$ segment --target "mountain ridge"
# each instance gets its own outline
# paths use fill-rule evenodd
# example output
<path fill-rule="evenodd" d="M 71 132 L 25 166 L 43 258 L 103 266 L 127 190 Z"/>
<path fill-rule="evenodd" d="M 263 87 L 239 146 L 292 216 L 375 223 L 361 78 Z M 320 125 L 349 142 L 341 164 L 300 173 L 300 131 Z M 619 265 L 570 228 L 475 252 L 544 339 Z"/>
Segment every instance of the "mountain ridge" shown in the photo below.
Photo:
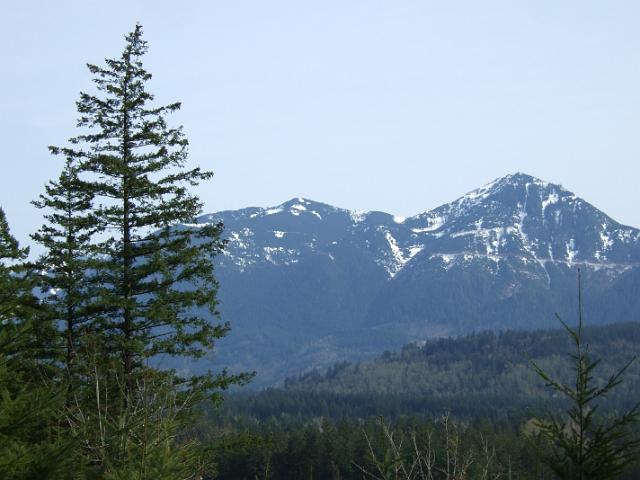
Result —
<path fill-rule="evenodd" d="M 515 173 L 495 180 L 458 198 L 452 202 L 410 217 L 399 217 L 385 212 L 373 211 L 363 212 L 353 211 L 300 197 L 294 198 L 274 207 L 254 207 L 205 215 L 199 218 L 200 222 L 222 220 L 228 225 L 244 218 L 275 224 L 281 215 L 297 216 L 302 227 L 314 229 L 312 224 L 328 216 L 342 216 L 342 226 L 351 219 L 351 229 L 378 227 L 388 242 L 388 273 L 393 276 L 424 247 L 424 240 L 435 240 L 448 235 L 448 240 L 458 246 L 458 252 L 450 246 L 440 254 L 458 255 L 470 252 L 497 257 L 504 246 L 519 240 L 521 248 L 530 252 L 536 261 L 565 261 L 569 263 L 595 263 L 605 265 L 609 263 L 640 263 L 640 257 L 637 253 L 619 252 L 612 248 L 616 240 L 640 242 L 640 230 L 619 223 L 571 192 L 561 187 L 522 173 Z M 575 211 L 587 209 L 602 222 L 602 229 L 591 232 L 599 235 L 600 247 L 576 245 L 576 238 L 564 239 L 564 253 L 549 239 L 531 242 L 524 223 L 539 229 L 545 225 L 532 224 L 528 204 L 529 189 L 532 185 L 538 192 L 537 205 L 540 209 L 542 223 L 560 223 L 566 220 L 559 205 L 565 203 Z M 496 204 L 511 207 L 502 213 L 502 218 L 485 218 L 488 209 Z M 232 253 L 235 241 L 242 247 L 239 237 L 249 235 L 246 230 L 236 231 L 232 230 L 229 237 Z M 525 201 L 510 206 L 507 202 L 519 199 L 512 190 L 524 187 L 526 191 Z M 287 231 L 274 229 L 273 233 L 279 240 L 288 234 L 300 234 L 296 229 Z M 407 230 L 404 241 L 400 244 L 391 230 Z M 472 243 L 454 239 L 465 236 L 474 237 Z M 480 239 L 485 252 L 477 251 Z M 513 248 L 506 248 L 506 254 L 513 254 Z M 452 258 L 443 256 L 445 263 Z M 278 251 L 278 245 L 273 245 L 274 251 Z M 497 195 L 503 197 L 496 202 Z M 512 219 L 505 218 L 509 213 Z"/>
<path fill-rule="evenodd" d="M 228 245 L 216 261 L 217 275 L 221 283 L 221 316 L 232 323 L 231 337 L 220 344 L 219 363 L 238 369 L 257 369 L 266 385 L 311 368 L 346 360 L 364 359 L 409 342 L 439 335 L 457 335 L 480 330 L 528 329 L 552 325 L 555 310 L 566 316 L 573 312 L 576 268 L 581 267 L 595 323 L 635 320 L 638 301 L 633 299 L 640 283 L 640 230 L 618 223 L 586 201 L 561 187 L 520 172 L 499 178 L 452 201 L 408 218 L 377 211 L 356 212 L 297 196 L 274 207 L 231 210 L 200 216 L 198 223 L 223 221 Z M 607 317 L 606 301 L 613 296 L 620 299 L 619 319 Z"/>

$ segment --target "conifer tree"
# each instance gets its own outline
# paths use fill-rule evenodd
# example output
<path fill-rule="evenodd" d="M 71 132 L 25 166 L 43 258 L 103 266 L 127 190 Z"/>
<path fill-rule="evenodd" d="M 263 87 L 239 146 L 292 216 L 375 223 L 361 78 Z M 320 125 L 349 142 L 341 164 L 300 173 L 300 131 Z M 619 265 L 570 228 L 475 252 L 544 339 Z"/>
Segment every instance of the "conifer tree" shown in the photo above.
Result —
<path fill-rule="evenodd" d="M 92 212 L 92 195 L 78 178 L 77 167 L 71 159 L 67 159 L 64 169 L 57 181 L 51 181 L 45 188 L 45 193 L 41 195 L 39 200 L 31 203 L 45 211 L 44 217 L 47 222 L 31 237 L 46 249 L 36 265 L 41 273 L 40 282 L 45 310 L 49 318 L 61 326 L 62 341 L 64 354 L 62 359 L 69 380 L 73 380 L 75 363 L 82 338 L 91 330 L 92 322 L 100 311 L 95 298 L 95 288 L 91 289 L 91 259 L 95 249 L 91 242 L 93 235 L 100 231 L 100 226 Z"/>
<path fill-rule="evenodd" d="M 622 377 L 629 367 L 636 359 L 632 359 L 604 382 L 598 383 L 594 377 L 594 372 L 600 361 L 591 359 L 583 338 L 583 320 L 581 278 L 578 269 L 578 325 L 575 329 L 566 324 L 560 316 L 556 316 L 572 340 L 575 350 L 570 356 L 574 378 L 570 384 L 554 379 L 535 362 L 531 362 L 534 370 L 554 391 L 569 401 L 569 407 L 564 418 L 550 413 L 543 418 L 539 417 L 535 419 L 540 437 L 545 440 L 550 448 L 549 452 L 538 450 L 541 460 L 548 465 L 558 478 L 569 480 L 605 480 L 617 478 L 632 464 L 637 461 L 640 450 L 640 439 L 634 434 L 632 427 L 640 421 L 640 402 L 636 403 L 631 409 L 616 416 L 606 416 L 598 413 L 598 401 L 605 397 L 622 382 Z"/>
<path fill-rule="evenodd" d="M 103 230 L 102 240 L 98 242 L 92 271 L 97 285 L 96 298 L 102 309 L 99 328 L 105 350 L 112 357 L 117 357 L 122 370 L 124 406 L 129 404 L 136 392 L 137 382 L 149 358 L 161 355 L 199 357 L 230 329 L 227 324 L 211 322 L 217 315 L 217 298 L 218 284 L 213 274 L 213 257 L 223 249 L 222 225 L 217 223 L 194 224 L 203 207 L 198 198 L 189 192 L 189 188 L 211 178 L 211 172 L 186 168 L 188 142 L 181 128 L 167 126 L 166 117 L 180 108 L 180 103 L 158 106 L 153 104 L 154 96 L 145 88 L 152 75 L 143 68 L 142 58 L 148 49 L 139 24 L 133 31 L 126 36 L 125 48 L 119 58 L 105 60 L 105 66 L 88 65 L 97 89 L 97 93 L 82 93 L 77 104 L 81 133 L 70 140 L 70 147 L 52 147 L 51 151 L 77 162 L 82 188 L 93 196 L 93 215 Z M 173 381 L 189 385 L 199 391 L 221 387 L 244 380 L 246 376 L 229 376 L 224 372 L 216 376 L 181 378 L 175 375 Z"/>
<path fill-rule="evenodd" d="M 54 384 L 50 382 L 49 373 L 51 348 L 50 341 L 52 331 L 50 323 L 39 317 L 38 303 L 32 292 L 34 283 L 24 266 L 28 250 L 20 248 L 15 238 L 11 236 L 4 212 L 0 208 L 0 478 L 62 478 L 67 465 L 63 457 L 64 445 L 52 435 L 55 423 L 59 396 Z"/>
<path fill-rule="evenodd" d="M 38 308 L 36 299 L 33 295 L 31 290 L 33 286 L 32 278 L 25 275 L 24 263 L 28 254 L 28 248 L 20 248 L 16 239 L 11 235 L 4 211 L 0 207 L 0 320 L 3 326 L 7 327 L 3 332 L 9 331 L 9 326 L 16 329 L 22 325 L 28 323 Z"/>

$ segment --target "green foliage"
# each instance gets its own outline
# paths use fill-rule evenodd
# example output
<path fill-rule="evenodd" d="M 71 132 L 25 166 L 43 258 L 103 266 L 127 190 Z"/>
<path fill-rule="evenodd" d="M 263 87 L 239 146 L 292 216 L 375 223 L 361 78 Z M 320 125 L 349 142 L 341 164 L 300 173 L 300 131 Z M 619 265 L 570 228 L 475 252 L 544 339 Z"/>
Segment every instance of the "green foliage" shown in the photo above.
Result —
<path fill-rule="evenodd" d="M 59 324 L 63 354 L 61 356 L 67 372 L 67 380 L 72 384 L 77 381 L 74 363 L 78 354 L 78 350 L 82 348 L 82 339 L 92 328 L 97 315 L 101 310 L 95 299 L 95 285 L 92 285 L 89 273 L 92 266 L 91 257 L 96 251 L 91 242 L 93 235 L 100 231 L 100 226 L 92 211 L 92 196 L 79 178 L 77 165 L 69 157 L 58 180 L 50 182 L 45 188 L 45 192 L 34 205 L 46 211 L 44 217 L 47 222 L 31 237 L 45 248 L 45 252 L 37 262 L 37 269 L 40 274 L 39 285 L 42 292 L 42 308 L 48 317 Z"/>
<path fill-rule="evenodd" d="M 25 263 L 28 253 L 28 249 L 20 247 L 15 238 L 11 235 L 4 211 L 0 207 L 0 321 L 3 327 L 2 334 L 7 335 L 24 326 L 25 336 L 20 351 L 27 349 L 34 358 L 45 356 L 46 333 L 50 333 L 49 326 L 46 322 L 39 323 L 34 320 L 39 310 L 38 302 L 32 292 L 34 285 L 33 277 L 28 270 Z M 10 346 L 9 341 L 4 344 Z"/>
<path fill-rule="evenodd" d="M 62 395 L 59 389 L 38 379 L 30 379 L 25 373 L 15 369 L 0 355 L 0 478 L 22 479 L 45 478 L 66 478 L 71 468 L 72 455 L 67 451 L 71 443 L 56 435 L 56 421 L 60 411 Z M 4 350 L 4 345 L 0 345 L 0 351 Z"/>
<path fill-rule="evenodd" d="M 134 31 L 126 36 L 125 48 L 119 58 L 107 59 L 105 66 L 88 65 L 97 89 L 97 94 L 82 93 L 77 104 L 81 134 L 71 139 L 69 148 L 51 147 L 52 153 L 63 155 L 77 165 L 78 187 L 92 197 L 91 213 L 103 234 L 95 242 L 95 254 L 92 259 L 92 284 L 99 286 L 95 293 L 96 303 L 101 306 L 98 329 L 111 354 L 119 357 L 122 364 L 126 396 L 135 395 L 136 381 L 148 360 L 162 355 L 200 357 L 229 331 L 228 323 L 212 323 L 211 318 L 217 316 L 217 298 L 218 284 L 213 273 L 213 257 L 223 249 L 222 224 L 197 223 L 196 216 L 201 213 L 201 201 L 188 190 L 213 175 L 198 168 L 186 169 L 187 141 L 181 129 L 167 126 L 166 117 L 180 108 L 179 102 L 163 106 L 153 105 L 154 96 L 145 89 L 151 75 L 143 68 L 142 58 L 148 49 L 139 24 Z M 201 389 L 224 388 L 230 384 L 246 380 L 246 376 L 229 377 L 223 374 L 181 379 L 185 385 Z M 179 227 L 181 223 L 195 226 Z"/>
<path fill-rule="evenodd" d="M 222 480 L 263 479 L 324 479 L 359 480 L 366 478 L 415 478 L 520 479 L 548 479 L 550 472 L 538 463 L 528 444 L 516 428 L 502 427 L 475 422 L 466 423 L 445 415 L 432 420 L 404 418 L 391 422 L 381 422 L 379 418 L 366 420 L 346 419 L 336 422 L 317 418 L 308 422 L 294 423 L 282 423 L 274 419 L 268 422 L 250 423 L 227 430 L 217 438 L 210 448 L 217 464 L 217 478 Z"/>
<path fill-rule="evenodd" d="M 613 374 L 603 383 L 598 383 L 594 377 L 594 371 L 599 364 L 599 360 L 592 360 L 583 339 L 583 319 L 580 275 L 578 271 L 578 325 L 576 329 L 570 328 L 558 315 L 557 317 L 571 339 L 576 350 L 570 355 L 574 377 L 572 384 L 554 379 L 535 362 L 531 362 L 538 375 L 555 391 L 569 400 L 570 406 L 563 418 L 550 413 L 545 418 L 537 418 L 536 425 L 539 431 L 539 435 L 551 445 L 550 453 L 542 455 L 543 460 L 549 465 L 559 478 L 581 480 L 602 480 L 615 478 L 635 461 L 640 453 L 640 438 L 633 434 L 631 427 L 640 420 L 640 401 L 623 414 L 608 418 L 598 415 L 598 401 L 605 397 L 622 382 L 622 377 L 631 364 L 635 362 L 635 357 Z"/>
<path fill-rule="evenodd" d="M 10 419 L 30 401 L 37 407 L 40 398 L 50 398 L 51 404 L 41 414 L 51 421 L 37 430 L 32 421 L 26 432 L 49 436 L 55 444 L 73 445 L 68 455 L 75 468 L 66 470 L 69 477 L 118 479 L 195 478 L 208 467 L 188 427 L 193 425 L 197 406 L 233 384 L 246 382 L 251 376 L 222 373 L 190 376 L 156 367 L 165 356 L 201 357 L 230 330 L 228 325 L 217 321 L 218 287 L 212 261 L 224 246 L 221 223 L 198 223 L 196 218 L 201 212 L 201 202 L 189 189 L 212 176 L 210 172 L 186 168 L 187 142 L 181 128 L 168 128 L 165 116 L 179 109 L 180 103 L 157 107 L 145 86 L 151 75 L 142 67 L 142 58 L 148 49 L 139 24 L 127 37 L 121 57 L 105 60 L 105 66 L 88 65 L 98 92 L 81 94 L 78 104 L 80 134 L 70 140 L 68 147 L 50 147 L 52 154 L 65 157 L 65 166 L 58 180 L 49 183 L 35 205 L 45 212 L 45 224 L 32 237 L 46 249 L 36 264 L 41 304 L 32 295 L 34 276 L 12 270 L 0 292 L 0 309 L 7 309 L 4 334 L 26 374 L 20 377 L 5 351 L 4 358 L 0 379 L 16 378 L 18 382 L 5 397 L 0 419 Z M 3 215 L 0 219 L 0 254 L 6 249 L 18 263 L 27 256 L 4 231 Z M 7 336 L 10 327 L 25 334 L 24 343 Z M 46 396 L 30 386 L 36 378 L 48 389 Z M 30 448 L 39 443 L 32 438 L 23 445 Z M 18 453 L 21 443 L 6 443 Z"/>
<path fill-rule="evenodd" d="M 186 434 L 193 419 L 193 399 L 176 390 L 169 374 L 146 368 L 143 376 L 138 377 L 134 393 L 123 406 L 124 386 L 124 376 L 121 365 L 116 361 L 105 361 L 103 357 L 98 361 L 90 361 L 94 370 L 86 375 L 87 383 L 94 388 L 86 391 L 76 390 L 75 401 L 64 410 L 73 436 L 78 439 L 83 451 L 83 474 L 86 478 L 115 479 L 196 479 L 209 466 L 203 459 L 198 444 Z"/>
<path fill-rule="evenodd" d="M 27 250 L 19 248 L 17 241 L 11 236 L 4 212 L 0 208 L 0 478 L 24 479 L 43 478 L 64 478 L 69 466 L 70 456 L 64 453 L 68 444 L 56 435 L 56 421 L 61 399 L 60 389 L 50 381 L 51 366 L 48 358 L 51 348 L 48 338 L 52 330 L 48 322 L 37 316 L 38 304 L 31 291 L 34 284 L 24 265 Z"/>

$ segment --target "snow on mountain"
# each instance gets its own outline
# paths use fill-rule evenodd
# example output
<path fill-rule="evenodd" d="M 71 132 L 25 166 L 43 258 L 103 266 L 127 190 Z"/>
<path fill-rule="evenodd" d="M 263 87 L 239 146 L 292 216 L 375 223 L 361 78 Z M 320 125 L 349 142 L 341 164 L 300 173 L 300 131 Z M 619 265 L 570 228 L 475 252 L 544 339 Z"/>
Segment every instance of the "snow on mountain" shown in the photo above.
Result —
<path fill-rule="evenodd" d="M 481 256 L 496 263 L 517 257 L 524 263 L 536 263 L 543 271 L 547 263 L 583 264 L 595 267 L 623 269 L 640 262 L 640 230 L 621 225 L 585 201 L 559 186 L 522 173 L 516 173 L 495 180 L 449 203 L 409 218 L 394 216 L 381 212 L 354 212 L 303 198 L 296 198 L 271 208 L 250 208 L 204 216 L 200 221 L 223 220 L 229 243 L 222 261 L 225 266 L 242 270 L 265 263 L 284 265 L 298 262 L 304 255 L 329 254 L 332 246 L 346 239 L 358 240 L 362 249 L 372 256 L 374 262 L 392 278 L 414 261 L 424 257 L 442 259 L 442 268 L 450 268 L 453 262 L 470 260 Z"/>

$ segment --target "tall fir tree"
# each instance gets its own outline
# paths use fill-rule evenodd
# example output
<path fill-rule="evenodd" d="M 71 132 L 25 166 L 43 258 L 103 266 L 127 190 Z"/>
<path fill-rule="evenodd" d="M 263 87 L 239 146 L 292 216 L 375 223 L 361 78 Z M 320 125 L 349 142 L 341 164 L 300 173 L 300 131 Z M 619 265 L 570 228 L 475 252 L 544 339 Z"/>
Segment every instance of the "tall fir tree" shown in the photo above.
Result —
<path fill-rule="evenodd" d="M 45 248 L 45 252 L 37 262 L 37 269 L 40 273 L 39 285 L 41 290 L 43 309 L 51 320 L 59 325 L 62 338 L 61 347 L 63 354 L 61 360 L 64 364 L 69 388 L 75 381 L 76 359 L 83 340 L 92 330 L 92 324 L 102 310 L 96 302 L 96 291 L 92 286 L 91 277 L 92 259 L 95 249 L 92 243 L 93 236 L 101 230 L 100 224 L 92 213 L 92 206 L 93 195 L 78 177 L 78 169 L 72 159 L 67 159 L 64 168 L 57 181 L 51 181 L 45 188 L 45 193 L 40 196 L 39 200 L 32 202 L 35 206 L 45 211 L 44 217 L 46 222 L 31 238 Z"/>
<path fill-rule="evenodd" d="M 152 75 L 143 68 L 142 58 L 147 51 L 140 24 L 126 36 L 125 48 L 119 58 L 105 60 L 106 66 L 88 65 L 97 89 L 96 94 L 82 93 L 77 104 L 81 134 L 70 140 L 70 147 L 50 149 L 55 154 L 61 154 L 77 163 L 82 185 L 94 198 L 93 214 L 104 230 L 102 240 L 98 242 L 93 274 L 99 288 L 95 295 L 102 308 L 100 330 L 105 351 L 119 359 L 123 380 L 123 400 L 125 405 L 130 403 L 138 388 L 137 383 L 149 359 L 161 355 L 200 357 L 228 332 L 229 324 L 212 321 L 218 317 L 218 284 L 213 273 L 213 258 L 223 249 L 222 224 L 205 223 L 194 226 L 202 206 L 200 200 L 189 192 L 189 188 L 211 178 L 212 174 L 199 168 L 186 169 L 187 141 L 181 127 L 169 128 L 165 117 L 180 108 L 180 102 L 162 106 L 151 105 L 155 97 L 145 89 Z M 173 381 L 190 385 L 200 392 L 226 386 L 247 379 L 244 375 L 231 376 L 223 372 L 217 375 L 183 378 L 173 375 Z"/>
<path fill-rule="evenodd" d="M 45 210 L 46 224 L 32 237 L 47 250 L 38 264 L 45 273 L 40 284 L 49 293 L 45 299 L 46 312 L 62 329 L 67 372 L 79 386 L 64 409 L 69 431 L 83 449 L 78 463 L 90 476 L 116 478 L 190 478 L 203 468 L 196 443 L 176 440 L 179 432 L 183 440 L 191 419 L 192 407 L 200 399 L 248 379 L 248 375 L 211 374 L 187 376 L 154 368 L 154 359 L 165 356 L 200 357 L 230 330 L 218 317 L 218 284 L 213 274 L 213 259 L 224 248 L 221 223 L 196 223 L 203 204 L 189 189 L 212 177 L 211 172 L 186 167 L 188 143 L 180 127 L 170 129 L 165 118 L 180 108 L 179 102 L 159 107 L 145 87 L 151 76 L 143 67 L 142 58 L 148 49 L 139 24 L 126 38 L 125 48 L 119 58 L 105 60 L 105 66 L 88 65 L 96 87 L 95 93 L 82 93 L 77 104 L 81 132 L 64 147 L 50 147 L 52 154 L 64 157 L 67 163 L 58 181 L 50 183 L 35 205 Z"/>

